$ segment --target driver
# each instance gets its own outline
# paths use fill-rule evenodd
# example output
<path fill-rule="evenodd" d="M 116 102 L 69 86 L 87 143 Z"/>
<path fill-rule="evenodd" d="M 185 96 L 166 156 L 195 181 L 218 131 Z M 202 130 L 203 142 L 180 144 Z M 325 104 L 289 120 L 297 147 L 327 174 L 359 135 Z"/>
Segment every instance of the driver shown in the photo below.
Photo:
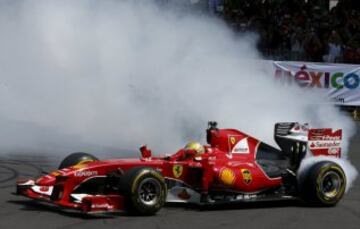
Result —
<path fill-rule="evenodd" d="M 207 157 L 204 157 L 202 161 L 203 168 L 202 187 L 201 198 L 200 202 L 213 202 L 208 193 L 210 183 L 212 182 L 212 168 L 210 165 Z M 195 152 L 194 156 L 192 157 L 196 159 L 200 157 L 205 153 L 205 149 L 204 146 L 197 142 L 193 141 L 194 142 L 189 142 L 184 148 L 185 152 Z"/>
<path fill-rule="evenodd" d="M 194 151 L 195 153 L 194 157 L 198 157 L 202 155 L 204 152 L 205 154 L 205 149 L 203 145 L 202 146 L 199 142 L 191 141 L 193 142 L 189 142 L 184 148 L 185 151 Z"/>
<path fill-rule="evenodd" d="M 193 141 L 191 142 L 190 142 L 182 149 L 172 156 L 171 155 L 171 160 L 180 161 L 182 161 L 191 159 L 198 159 L 201 155 L 205 153 L 205 148 L 200 143 Z"/>
<path fill-rule="evenodd" d="M 209 187 L 209 186 L 212 182 L 213 176 L 212 169 L 212 165 L 209 164 L 209 162 L 208 157 L 204 155 L 206 150 L 205 151 L 205 147 L 198 142 L 193 141 L 188 143 L 185 147 L 173 156 L 173 160 L 181 160 L 179 161 L 193 159 L 200 160 L 203 170 L 202 183 L 201 202 L 213 202 L 208 193 Z"/>

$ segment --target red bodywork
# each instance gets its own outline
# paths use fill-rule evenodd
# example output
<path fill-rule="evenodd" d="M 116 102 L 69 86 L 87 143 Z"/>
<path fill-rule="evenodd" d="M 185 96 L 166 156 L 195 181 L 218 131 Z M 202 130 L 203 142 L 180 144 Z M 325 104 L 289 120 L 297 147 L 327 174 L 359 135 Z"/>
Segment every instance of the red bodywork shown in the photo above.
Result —
<path fill-rule="evenodd" d="M 206 152 L 196 158 L 192 152 L 181 149 L 170 157 L 153 157 L 150 150 L 145 147 L 141 147 L 142 156 L 138 159 L 119 159 L 89 162 L 58 170 L 34 180 L 18 181 L 18 193 L 34 199 L 45 200 L 59 206 L 81 210 L 85 212 L 95 212 L 125 210 L 124 203 L 125 197 L 115 192 L 94 194 L 95 193 L 75 193 L 83 183 L 95 178 L 104 178 L 115 171 L 123 174 L 130 168 L 141 166 L 150 167 L 161 173 L 166 180 L 178 182 L 182 186 L 168 187 L 168 201 L 182 202 L 200 202 L 200 193 L 205 191 L 218 192 L 226 191 L 248 196 L 257 194 L 266 190 L 275 189 L 283 186 L 283 177 L 279 176 L 270 178 L 256 160 L 256 156 L 260 141 L 246 134 L 234 129 L 208 129 L 208 139 L 209 145 L 205 146 Z"/>

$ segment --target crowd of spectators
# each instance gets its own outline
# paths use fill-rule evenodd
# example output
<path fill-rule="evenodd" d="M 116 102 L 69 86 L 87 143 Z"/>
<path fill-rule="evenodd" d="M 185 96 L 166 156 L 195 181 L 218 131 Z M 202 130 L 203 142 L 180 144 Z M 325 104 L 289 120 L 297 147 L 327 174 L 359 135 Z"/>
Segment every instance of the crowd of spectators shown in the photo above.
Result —
<path fill-rule="evenodd" d="M 325 62 L 360 63 L 360 1 L 352 0 L 339 0 L 335 6 L 329 7 L 329 1 L 319 0 L 237 0 L 209 0 L 209 12 L 222 18 L 237 32 L 253 32 L 259 36 L 258 45 L 260 51 L 269 58 L 280 60 L 301 60 L 321 62 Z"/>

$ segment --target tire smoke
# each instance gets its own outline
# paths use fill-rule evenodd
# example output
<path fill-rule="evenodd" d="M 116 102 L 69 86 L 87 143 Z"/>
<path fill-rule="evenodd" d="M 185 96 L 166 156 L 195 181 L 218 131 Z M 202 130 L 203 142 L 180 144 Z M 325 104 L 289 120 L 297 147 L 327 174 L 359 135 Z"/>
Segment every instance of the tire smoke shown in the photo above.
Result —
<path fill-rule="evenodd" d="M 318 156 L 316 157 L 308 157 L 304 159 L 301 163 L 299 170 L 298 177 L 299 180 L 301 176 L 306 176 L 306 174 L 313 165 L 322 161 L 331 161 L 339 165 L 343 170 L 345 174 L 346 178 L 346 187 L 345 191 L 347 192 L 352 186 L 354 182 L 358 175 L 358 173 L 354 166 L 353 166 L 349 160 L 342 158 L 342 159 L 331 157 L 322 156 Z"/>
<path fill-rule="evenodd" d="M 314 91 L 277 85 L 273 80 L 273 73 L 263 64 L 255 46 L 257 34 L 236 35 L 219 20 L 183 10 L 174 10 L 169 6 L 165 9 L 150 1 L 40 1 L 2 1 L 0 9 L 0 25 L 2 32 L 0 39 L 0 127 L 0 150 L 5 153 L 18 152 L 41 152 L 61 154 L 77 151 L 84 151 L 95 154 L 110 152 L 120 156 L 129 155 L 128 150 L 134 150 L 145 143 L 157 153 L 172 153 L 192 139 L 204 142 L 206 123 L 210 120 L 218 121 L 220 127 L 237 128 L 273 145 L 273 130 L 275 122 L 284 121 L 308 122 L 315 127 L 342 128 L 345 135 L 343 149 L 345 153 L 350 138 L 355 131 L 352 121 L 340 112 Z"/>

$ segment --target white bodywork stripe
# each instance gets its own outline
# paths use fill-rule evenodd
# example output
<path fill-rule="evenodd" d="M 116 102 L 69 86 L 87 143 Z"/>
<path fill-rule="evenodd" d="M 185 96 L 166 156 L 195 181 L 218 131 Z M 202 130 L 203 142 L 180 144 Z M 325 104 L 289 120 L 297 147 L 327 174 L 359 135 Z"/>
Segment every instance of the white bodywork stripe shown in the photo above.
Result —
<path fill-rule="evenodd" d="M 33 191 L 41 194 L 50 196 L 53 190 L 53 186 L 39 186 L 35 185 L 30 188 L 33 190 Z M 42 191 L 41 188 L 45 188 L 43 187 L 47 188 L 47 191 Z"/>

